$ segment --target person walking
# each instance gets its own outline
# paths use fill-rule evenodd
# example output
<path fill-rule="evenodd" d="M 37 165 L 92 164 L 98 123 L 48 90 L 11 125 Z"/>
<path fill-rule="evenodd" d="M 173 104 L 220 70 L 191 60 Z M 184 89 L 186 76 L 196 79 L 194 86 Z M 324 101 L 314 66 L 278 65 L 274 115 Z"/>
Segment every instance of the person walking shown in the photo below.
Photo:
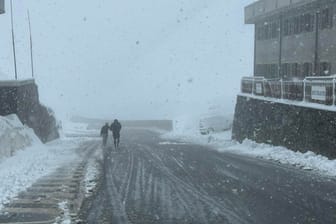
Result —
<path fill-rule="evenodd" d="M 112 124 L 111 123 L 110 129 L 112 132 L 113 133 L 114 145 L 116 149 L 119 148 L 120 138 L 120 132 L 122 128 L 121 124 L 120 123 L 116 118 Z"/>
<path fill-rule="evenodd" d="M 100 135 L 103 139 L 103 145 L 105 148 L 107 141 L 108 135 L 109 125 L 110 124 L 106 123 L 105 124 L 101 129 Z"/>

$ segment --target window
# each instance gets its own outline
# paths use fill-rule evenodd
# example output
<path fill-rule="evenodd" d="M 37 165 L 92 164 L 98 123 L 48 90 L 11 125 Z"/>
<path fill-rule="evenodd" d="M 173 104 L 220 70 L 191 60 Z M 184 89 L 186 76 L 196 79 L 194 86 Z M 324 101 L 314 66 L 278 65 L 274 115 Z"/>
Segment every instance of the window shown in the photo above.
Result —
<path fill-rule="evenodd" d="M 315 16 L 311 14 L 307 14 L 304 16 L 304 20 L 303 22 L 305 26 L 305 27 L 304 31 L 306 32 L 310 32 L 314 31 L 315 21 Z"/>
<path fill-rule="evenodd" d="M 277 33 L 278 30 L 277 27 L 278 27 L 278 23 L 273 22 L 271 25 L 271 38 L 273 39 L 277 38 L 278 34 L 277 36 L 278 31 Z"/>
<path fill-rule="evenodd" d="M 332 28 L 333 24 L 333 12 L 332 8 L 325 8 L 327 9 L 323 9 L 320 14 L 320 19 L 319 26 L 320 24 L 320 29 L 328 29 Z"/>
<path fill-rule="evenodd" d="M 297 77 L 303 78 L 312 74 L 312 63 L 283 63 L 281 66 L 281 71 L 282 77 L 286 78 L 290 78 Z"/>
<path fill-rule="evenodd" d="M 256 67 L 256 76 L 264 76 L 266 78 L 273 78 L 278 76 L 278 65 L 276 64 L 257 64 Z"/>
<path fill-rule="evenodd" d="M 283 34 L 284 36 L 288 36 L 289 34 L 289 21 L 287 18 L 284 22 L 283 27 Z"/>
<path fill-rule="evenodd" d="M 307 77 L 307 76 L 311 76 L 312 74 L 312 63 L 304 63 L 303 66 L 302 72 L 302 76 Z"/>
<path fill-rule="evenodd" d="M 294 25 L 294 32 L 293 30 L 294 34 L 296 34 L 300 33 L 300 17 L 296 17 L 293 19 Z"/>
<path fill-rule="evenodd" d="M 287 36 L 291 35 L 298 34 L 306 32 L 312 32 L 314 31 L 314 27 L 315 17 L 313 14 L 303 14 L 298 16 L 297 16 L 287 19 L 286 18 L 283 22 L 283 36 Z"/>
<path fill-rule="evenodd" d="M 279 29 L 278 30 L 279 24 L 278 22 L 268 22 L 270 23 L 265 23 L 261 25 L 257 25 L 256 31 L 257 33 L 256 35 L 258 40 L 263 40 L 274 39 L 278 37 Z"/>
<path fill-rule="evenodd" d="M 289 75 L 289 64 L 287 63 L 285 63 L 281 65 L 281 69 L 282 77 L 287 78 Z"/>
<path fill-rule="evenodd" d="M 306 29 L 305 25 L 306 27 L 306 17 L 305 19 L 306 15 L 301 15 L 299 18 L 299 32 L 304 32 Z"/>
<path fill-rule="evenodd" d="M 319 75 L 323 76 L 327 76 L 330 75 L 331 71 L 331 64 L 328 62 L 322 62 L 320 63 L 319 64 Z"/>

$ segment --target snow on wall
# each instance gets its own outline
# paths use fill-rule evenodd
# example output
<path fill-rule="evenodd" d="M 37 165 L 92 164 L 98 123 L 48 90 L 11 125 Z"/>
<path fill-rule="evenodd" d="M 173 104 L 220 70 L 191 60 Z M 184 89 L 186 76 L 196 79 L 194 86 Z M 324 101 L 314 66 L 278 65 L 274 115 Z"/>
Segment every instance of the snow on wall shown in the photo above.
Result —
<path fill-rule="evenodd" d="M 13 114 L 4 117 L 0 115 L 0 159 L 11 156 L 18 150 L 25 148 L 34 144 L 41 144 L 40 140 L 38 139 L 33 130 L 22 124 L 17 115 Z"/>
<path fill-rule="evenodd" d="M 326 156 L 329 158 L 336 158 L 336 127 L 336 113 L 333 111 L 324 110 L 264 100 L 238 95 L 237 100 L 236 109 L 232 132 L 232 138 L 240 142 L 249 139 L 258 143 L 264 143 L 276 146 L 282 146 L 295 151 L 305 152 L 309 151 Z"/>

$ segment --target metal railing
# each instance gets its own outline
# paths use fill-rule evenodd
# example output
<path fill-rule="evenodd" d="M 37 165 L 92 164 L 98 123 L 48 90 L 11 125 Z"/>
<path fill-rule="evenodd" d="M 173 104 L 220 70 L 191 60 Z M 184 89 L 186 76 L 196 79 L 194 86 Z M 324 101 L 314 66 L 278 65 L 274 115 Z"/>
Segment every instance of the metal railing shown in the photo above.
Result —
<path fill-rule="evenodd" d="M 335 105 L 336 97 L 336 76 L 326 76 L 321 77 L 307 77 L 303 80 L 293 80 L 271 79 L 266 79 L 263 77 L 243 77 L 241 84 L 241 93 L 248 94 L 270 98 L 291 100 L 294 101 L 302 101 L 321 104 L 326 105 Z"/>

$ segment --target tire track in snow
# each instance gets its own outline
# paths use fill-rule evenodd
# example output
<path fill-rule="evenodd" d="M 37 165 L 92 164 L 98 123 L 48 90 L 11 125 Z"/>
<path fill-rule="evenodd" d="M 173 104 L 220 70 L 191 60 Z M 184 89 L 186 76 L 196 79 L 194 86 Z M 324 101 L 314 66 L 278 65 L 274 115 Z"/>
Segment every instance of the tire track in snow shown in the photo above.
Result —
<path fill-rule="evenodd" d="M 197 217 L 201 218 L 202 222 L 200 223 L 208 223 L 207 221 L 208 219 L 206 213 L 213 210 L 220 214 L 224 217 L 227 217 L 229 223 L 245 223 L 244 220 L 234 213 L 229 205 L 216 201 L 210 197 L 204 192 L 200 190 L 188 183 L 175 176 L 169 168 L 164 163 L 164 159 L 168 158 L 161 158 L 157 151 L 153 152 L 151 148 L 146 145 L 142 145 L 141 148 L 142 155 L 145 156 L 147 161 L 152 161 L 153 165 L 156 169 L 160 171 L 161 175 L 164 176 L 167 181 L 162 185 L 169 186 L 175 192 L 179 192 L 180 195 L 186 195 L 179 198 L 179 202 L 183 200 L 183 204 L 188 204 L 188 209 L 191 209 L 191 214 L 193 214 L 193 217 Z M 152 192 L 161 198 L 165 198 L 166 199 L 161 206 L 166 206 L 165 201 L 172 201 L 172 198 L 161 195 L 157 192 Z M 177 209 L 168 208 L 172 211 L 176 212 Z M 160 155 L 163 157 L 168 155 Z M 161 186 L 163 182 L 159 182 Z M 198 201 L 202 202 L 200 205 Z M 200 206 L 194 206 L 198 204 Z M 173 214 L 174 217 L 176 214 Z M 181 206 L 175 205 L 179 207 Z"/>

